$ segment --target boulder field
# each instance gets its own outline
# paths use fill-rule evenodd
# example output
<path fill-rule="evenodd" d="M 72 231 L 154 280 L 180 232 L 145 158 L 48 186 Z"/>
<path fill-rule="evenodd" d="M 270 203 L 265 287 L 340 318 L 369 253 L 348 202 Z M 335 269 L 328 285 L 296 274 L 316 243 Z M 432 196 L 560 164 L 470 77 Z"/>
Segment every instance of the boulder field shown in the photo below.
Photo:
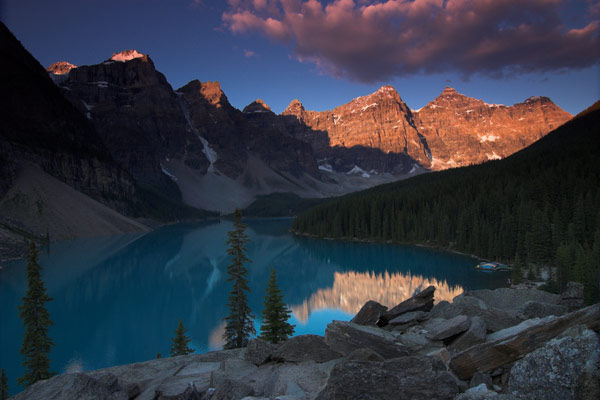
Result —
<path fill-rule="evenodd" d="M 581 291 L 573 283 L 562 296 L 530 289 L 504 289 L 470 291 L 455 297 L 452 303 L 440 302 L 434 305 L 435 287 L 427 287 L 391 309 L 372 301 L 367 302 L 352 321 L 334 321 L 329 324 L 324 335 L 300 335 L 275 345 L 254 338 L 246 348 L 166 358 L 92 371 L 59 375 L 31 386 L 11 399 L 119 399 L 177 400 L 274 399 L 285 400 L 308 399 L 328 400 L 367 399 L 448 399 L 463 400 L 486 399 L 504 400 L 519 399 L 600 399 L 600 304 L 585 307 L 573 307 L 577 302 L 572 295 Z"/>

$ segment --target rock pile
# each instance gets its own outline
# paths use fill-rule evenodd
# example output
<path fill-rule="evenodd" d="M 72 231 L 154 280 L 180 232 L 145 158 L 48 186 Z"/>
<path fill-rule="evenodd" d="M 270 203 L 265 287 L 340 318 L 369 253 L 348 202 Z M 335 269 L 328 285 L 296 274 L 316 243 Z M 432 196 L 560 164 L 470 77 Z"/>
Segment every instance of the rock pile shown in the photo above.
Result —
<path fill-rule="evenodd" d="M 533 290 L 503 289 L 468 292 L 456 297 L 452 303 L 442 302 L 433 306 L 435 288 L 429 287 L 389 310 L 384 306 L 369 300 L 351 322 L 334 321 L 328 325 L 325 336 L 309 335 L 296 336 L 278 345 L 269 344 L 257 339 L 252 340 L 247 348 L 168 358 L 80 373 L 60 375 L 33 385 L 12 399 L 146 399 L 150 400 L 299 399 L 335 400 L 340 399 L 449 399 L 461 400 L 482 399 L 508 400 L 523 399 L 595 399 L 600 397 L 600 304 L 567 312 L 575 306 L 576 288 L 570 287 L 571 293 L 559 296 Z"/>

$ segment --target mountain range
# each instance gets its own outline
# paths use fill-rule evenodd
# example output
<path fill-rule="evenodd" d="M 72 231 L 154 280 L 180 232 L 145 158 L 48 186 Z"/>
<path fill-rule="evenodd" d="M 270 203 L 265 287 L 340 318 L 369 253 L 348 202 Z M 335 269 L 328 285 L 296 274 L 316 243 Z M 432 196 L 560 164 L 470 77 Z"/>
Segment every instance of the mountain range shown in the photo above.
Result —
<path fill-rule="evenodd" d="M 260 98 L 239 111 L 230 104 L 219 83 L 194 80 L 175 91 L 150 57 L 135 50 L 122 51 L 95 65 L 76 66 L 67 62 L 57 62 L 44 70 L 2 24 L 2 75 L 5 82 L 0 139 L 2 146 L 0 153 L 0 214 L 5 222 L 12 216 L 26 214 L 36 201 L 15 201 L 15 185 L 22 170 L 36 168 L 105 206 L 131 218 L 132 228 L 144 218 L 170 220 L 203 215 L 198 209 L 221 213 L 248 206 L 259 196 L 275 193 L 291 193 L 306 198 L 326 198 L 405 178 L 424 172 L 468 165 L 506 157 L 539 139 L 551 130 L 572 117 L 546 97 L 533 97 L 512 106 L 486 104 L 447 88 L 435 99 L 419 110 L 411 110 L 392 86 L 384 86 L 372 94 L 360 97 L 330 111 L 309 111 L 294 99 L 282 114 L 275 114 Z M 47 233 L 50 222 L 38 226 L 30 222 L 16 225 L 40 235 Z M 58 236 L 78 236 L 78 232 L 67 230 Z"/>

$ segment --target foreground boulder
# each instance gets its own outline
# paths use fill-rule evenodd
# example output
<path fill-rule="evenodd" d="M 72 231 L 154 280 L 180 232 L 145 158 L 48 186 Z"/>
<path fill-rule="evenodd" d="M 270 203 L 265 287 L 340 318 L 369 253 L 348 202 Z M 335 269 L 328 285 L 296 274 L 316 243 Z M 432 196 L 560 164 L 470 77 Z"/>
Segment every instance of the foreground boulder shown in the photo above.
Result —
<path fill-rule="evenodd" d="M 432 308 L 434 303 L 434 298 L 435 286 L 430 286 L 420 292 L 389 310 L 381 314 L 379 319 L 376 324 L 380 327 L 386 326 L 392 320 L 403 314 L 410 312 L 419 311 L 429 312 Z"/>
<path fill-rule="evenodd" d="M 398 400 L 409 399 L 413 400 L 452 399 L 458 392 L 458 387 L 453 377 L 446 371 L 443 363 L 435 358 L 416 356 L 410 356 L 387 360 L 383 362 L 346 361 L 337 364 L 332 371 L 326 386 L 317 396 L 317 400 L 385 400 L 389 399 Z"/>
<path fill-rule="evenodd" d="M 39 381 L 29 387 L 24 391 L 10 398 L 18 400 L 41 400 L 64 399 L 70 399 L 93 400 L 97 399 L 116 400 L 129 400 L 128 392 L 118 382 L 117 378 L 111 374 L 106 374 L 93 378 L 83 373 L 66 374 L 59 375 L 48 380 Z"/>
<path fill-rule="evenodd" d="M 600 329 L 600 305 L 596 304 L 560 317 L 551 316 L 541 319 L 528 320 L 514 327 L 488 335 L 486 342 L 472 347 L 455 355 L 450 362 L 450 368 L 459 379 L 469 380 L 476 371 L 487 372 L 493 370 L 503 365 L 513 362 L 543 345 L 549 340 L 559 335 L 572 325 L 582 324 L 596 331 Z"/>
<path fill-rule="evenodd" d="M 376 301 L 371 300 L 367 301 L 355 316 L 350 322 L 361 325 L 375 325 L 379 319 L 380 315 L 387 311 L 387 307 L 382 305 Z"/>
<path fill-rule="evenodd" d="M 327 325 L 325 336 L 325 340 L 331 349 L 343 355 L 347 355 L 351 353 L 356 349 L 365 348 L 369 348 L 386 359 L 406 356 L 411 353 L 407 346 L 398 341 L 395 336 L 391 333 L 376 327 L 369 327 L 341 321 L 335 321 Z"/>
<path fill-rule="evenodd" d="M 327 344 L 322 336 L 308 334 L 293 337 L 283 342 L 279 346 L 271 355 L 272 360 L 283 362 L 293 362 L 314 361 L 319 363 L 329 361 L 343 356 L 340 353 L 331 349 Z"/>
<path fill-rule="evenodd" d="M 512 394 L 524 398 L 556 400 L 595 399 L 600 399 L 600 343 L 598 335 L 593 331 L 581 326 L 577 326 L 569 329 L 564 335 L 551 340 L 542 347 L 528 354 L 514 364 L 510 372 L 509 389 Z"/>

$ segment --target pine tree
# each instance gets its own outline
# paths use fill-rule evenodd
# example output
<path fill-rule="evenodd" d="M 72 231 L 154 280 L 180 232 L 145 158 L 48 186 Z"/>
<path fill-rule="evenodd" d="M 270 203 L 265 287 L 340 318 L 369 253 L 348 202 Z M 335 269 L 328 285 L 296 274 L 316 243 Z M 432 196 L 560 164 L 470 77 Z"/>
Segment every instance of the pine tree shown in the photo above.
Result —
<path fill-rule="evenodd" d="M 231 313 L 225 318 L 226 326 L 224 335 L 225 343 L 224 348 L 227 349 L 245 347 L 248 343 L 250 336 L 256 333 L 254 326 L 254 318 L 248 305 L 247 295 L 250 291 L 247 276 L 248 272 L 244 265 L 245 262 L 250 262 L 246 255 L 246 249 L 245 245 L 249 240 L 245 232 L 246 225 L 241 222 L 241 212 L 236 208 L 235 213 L 234 229 L 228 233 L 228 238 L 227 243 L 229 246 L 227 252 L 232 258 L 231 264 L 227 267 L 228 281 L 233 283 L 232 289 L 229 295 L 228 306 Z"/>
<path fill-rule="evenodd" d="M 23 320 L 25 330 L 22 345 L 20 351 L 24 359 L 22 364 L 25 369 L 25 375 L 17 379 L 19 384 L 28 386 L 40 380 L 47 379 L 54 375 L 50 370 L 50 363 L 49 354 L 54 343 L 48 334 L 49 327 L 53 325 L 48 311 L 44 304 L 52 299 L 46 291 L 41 275 L 41 267 L 37 261 L 38 255 L 35 244 L 31 241 L 27 264 L 27 281 L 28 287 L 25 297 L 22 298 L 23 304 L 19 306 L 20 316 Z"/>
<path fill-rule="evenodd" d="M 264 340 L 275 344 L 285 340 L 294 333 L 294 326 L 288 323 L 291 312 L 287 307 L 283 301 L 283 295 L 277 284 L 276 277 L 276 270 L 272 268 L 266 290 L 266 294 L 264 298 L 264 308 L 262 313 L 263 321 L 260 338 Z"/>
<path fill-rule="evenodd" d="M 170 352 L 172 356 L 176 356 L 185 355 L 193 353 L 193 349 L 189 348 L 188 343 L 192 340 L 187 336 L 185 334 L 186 330 L 183 325 L 182 321 L 180 318 L 177 329 L 175 331 L 175 337 L 170 340 L 172 340 L 172 344 Z M 157 358 L 160 358 L 160 355 L 157 355 Z"/>
<path fill-rule="evenodd" d="M 8 381 L 4 368 L 2 368 L 0 376 L 0 400 L 4 400 L 8 399 L 9 395 L 9 390 Z"/>

